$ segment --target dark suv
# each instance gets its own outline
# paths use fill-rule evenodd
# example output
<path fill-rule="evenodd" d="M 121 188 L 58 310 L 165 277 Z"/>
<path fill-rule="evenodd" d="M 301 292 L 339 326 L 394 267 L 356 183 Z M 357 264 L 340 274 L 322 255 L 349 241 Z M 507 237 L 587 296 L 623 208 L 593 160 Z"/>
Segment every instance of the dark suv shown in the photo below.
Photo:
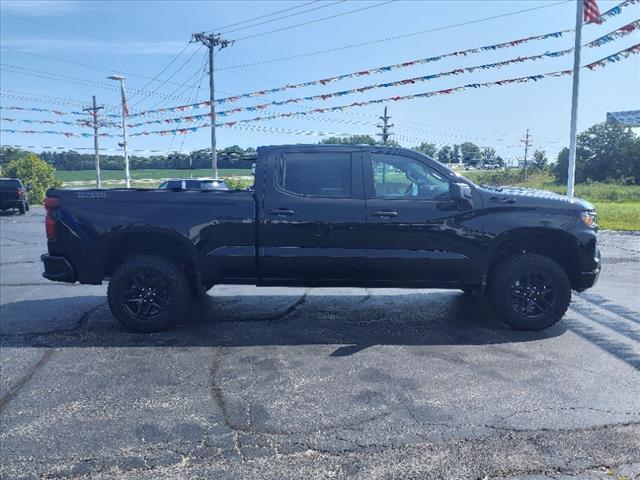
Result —
<path fill-rule="evenodd" d="M 27 195 L 27 190 L 20 179 L 4 178 L 0 178 L 0 210 L 17 209 L 21 215 L 30 210 Z"/>

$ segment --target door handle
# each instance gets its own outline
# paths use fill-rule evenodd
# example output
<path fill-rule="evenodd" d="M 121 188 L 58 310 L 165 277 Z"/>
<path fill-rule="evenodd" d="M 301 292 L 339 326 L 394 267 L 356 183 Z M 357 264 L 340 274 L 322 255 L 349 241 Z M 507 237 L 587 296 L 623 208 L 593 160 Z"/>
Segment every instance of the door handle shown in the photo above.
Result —
<path fill-rule="evenodd" d="M 281 208 L 277 209 L 273 209 L 269 210 L 269 213 L 273 215 L 288 215 L 286 216 L 294 215 L 295 211 L 291 209 Z"/>
<path fill-rule="evenodd" d="M 398 213 L 397 211 L 385 210 L 380 210 L 382 211 L 377 211 L 372 214 L 373 216 L 378 217 L 395 217 L 399 214 Z"/>

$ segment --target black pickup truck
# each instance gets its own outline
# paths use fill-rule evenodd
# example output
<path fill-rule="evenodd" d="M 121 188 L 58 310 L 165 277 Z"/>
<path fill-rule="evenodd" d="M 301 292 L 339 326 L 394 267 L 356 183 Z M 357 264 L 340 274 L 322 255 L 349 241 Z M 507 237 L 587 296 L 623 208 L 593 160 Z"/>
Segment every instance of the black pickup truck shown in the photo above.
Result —
<path fill-rule="evenodd" d="M 514 188 L 479 187 L 443 165 L 413 150 L 375 146 L 291 145 L 258 148 L 254 189 L 245 191 L 101 190 L 49 190 L 45 201 L 48 254 L 42 256 L 46 279 L 97 285 L 109 278 L 108 301 L 114 316 L 129 329 L 147 332 L 165 329 L 188 313 L 190 299 L 217 284 L 254 284 L 260 286 L 339 286 L 459 289 L 477 295 L 485 295 L 499 319 L 518 329 L 545 329 L 560 320 L 569 306 L 572 289 L 580 291 L 595 285 L 600 271 L 600 254 L 596 242 L 595 210 L 589 203 L 546 192 Z"/>
<path fill-rule="evenodd" d="M 0 210 L 17 209 L 21 215 L 30 210 L 27 194 L 27 190 L 21 180 L 12 178 L 0 178 Z"/>

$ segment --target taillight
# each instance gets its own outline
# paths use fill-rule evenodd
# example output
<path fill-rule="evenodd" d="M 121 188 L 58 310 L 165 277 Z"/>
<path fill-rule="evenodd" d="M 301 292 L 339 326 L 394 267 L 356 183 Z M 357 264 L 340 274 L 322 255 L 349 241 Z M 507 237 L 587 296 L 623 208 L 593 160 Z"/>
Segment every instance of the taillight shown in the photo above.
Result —
<path fill-rule="evenodd" d="M 20 198 L 24 198 L 25 197 L 25 193 L 26 193 L 25 189 L 20 188 L 19 190 L 18 188 L 18 194 Z"/>
<path fill-rule="evenodd" d="M 52 211 L 60 206 L 60 202 L 59 198 L 53 197 L 47 197 L 44 202 L 44 206 L 46 210 L 45 225 L 46 235 L 48 240 L 53 240 L 56 235 L 56 223 L 52 216 Z"/>

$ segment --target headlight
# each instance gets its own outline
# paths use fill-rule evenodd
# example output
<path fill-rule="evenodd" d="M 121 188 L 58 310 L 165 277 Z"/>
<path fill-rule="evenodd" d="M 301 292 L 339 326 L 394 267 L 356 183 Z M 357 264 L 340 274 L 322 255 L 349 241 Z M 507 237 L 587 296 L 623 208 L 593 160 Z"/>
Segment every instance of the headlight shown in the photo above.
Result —
<path fill-rule="evenodd" d="M 597 227 L 596 220 L 597 215 L 595 211 L 582 211 L 581 214 L 581 219 L 585 225 L 593 227 Z"/>

